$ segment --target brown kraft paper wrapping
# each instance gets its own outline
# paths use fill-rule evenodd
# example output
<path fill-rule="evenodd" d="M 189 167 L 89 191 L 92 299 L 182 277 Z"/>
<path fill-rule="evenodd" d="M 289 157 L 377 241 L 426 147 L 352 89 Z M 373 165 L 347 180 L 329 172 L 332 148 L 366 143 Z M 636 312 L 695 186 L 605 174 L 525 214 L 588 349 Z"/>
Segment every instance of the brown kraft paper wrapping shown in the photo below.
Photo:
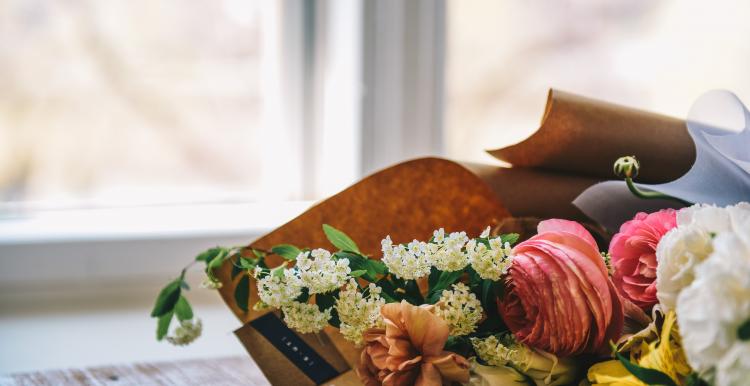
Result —
<path fill-rule="evenodd" d="M 556 90 L 550 90 L 540 129 L 521 143 L 488 152 L 492 155 L 517 167 L 532 167 L 606 179 L 613 179 L 612 165 L 619 156 L 636 155 L 642 166 L 638 181 L 646 183 L 660 183 L 674 180 L 688 171 L 695 160 L 695 146 L 687 131 L 683 120 L 592 99 Z"/>
<path fill-rule="evenodd" d="M 322 224 L 329 224 L 343 231 L 356 241 L 362 252 L 378 258 L 382 238 L 389 234 L 395 242 L 407 242 L 412 240 L 429 238 L 433 230 L 442 227 L 449 231 L 465 230 L 468 234 L 479 234 L 486 226 L 494 226 L 510 215 L 487 184 L 466 168 L 452 161 L 434 158 L 425 158 L 402 163 L 372 175 L 311 208 L 301 215 L 252 243 L 254 248 L 269 249 L 276 244 L 287 243 L 302 247 L 334 249 L 322 232 Z M 231 263 L 225 263 L 215 274 L 223 284 L 219 292 L 226 303 L 244 325 L 235 333 L 272 384 L 291 384 L 312 385 L 312 381 L 307 377 L 248 323 L 267 313 L 251 310 L 244 312 L 236 305 L 233 294 L 240 277 L 231 279 Z M 359 352 L 333 328 L 327 328 L 320 336 L 325 346 L 310 345 L 323 356 L 336 362 L 335 356 L 330 355 L 331 344 L 349 367 L 354 367 Z M 336 385 L 358 384 L 352 371 L 336 378 Z M 267 262 L 271 267 L 281 264 L 281 257 L 269 256 Z M 251 305 L 257 301 L 257 288 L 250 284 Z M 315 335 L 301 336 L 310 343 L 319 338 Z"/>

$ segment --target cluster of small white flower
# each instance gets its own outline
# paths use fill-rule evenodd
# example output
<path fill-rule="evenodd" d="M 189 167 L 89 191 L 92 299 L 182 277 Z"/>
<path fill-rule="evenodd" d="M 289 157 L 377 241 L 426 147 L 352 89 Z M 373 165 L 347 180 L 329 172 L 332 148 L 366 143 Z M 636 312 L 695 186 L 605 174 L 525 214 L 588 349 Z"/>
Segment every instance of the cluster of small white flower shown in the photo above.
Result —
<path fill-rule="evenodd" d="M 417 279 L 429 275 L 433 263 L 431 254 L 429 252 L 427 243 L 421 242 L 415 240 L 407 246 L 399 244 L 394 246 L 390 237 L 388 235 L 381 243 L 381 249 L 383 254 L 382 261 L 388 268 L 391 273 L 400 278 L 410 280 Z"/>
<path fill-rule="evenodd" d="M 373 283 L 369 283 L 368 294 L 366 297 L 359 291 L 358 283 L 352 278 L 344 287 L 341 291 L 335 305 L 340 321 L 340 331 L 345 338 L 358 346 L 362 344 L 362 337 L 365 330 L 374 327 L 379 327 L 383 325 L 382 315 L 380 313 L 380 308 L 385 304 L 385 300 L 380 296 L 382 289 Z"/>
<path fill-rule="evenodd" d="M 316 304 L 302 303 L 294 301 L 287 304 L 282 307 L 284 315 L 284 320 L 288 327 L 296 330 L 301 333 L 315 333 L 321 331 L 328 323 L 331 317 L 331 312 L 332 308 L 327 308 L 321 312 Z"/>
<path fill-rule="evenodd" d="M 218 289 L 222 288 L 222 282 L 217 279 L 213 277 L 207 277 L 202 281 L 201 286 L 202 288 L 211 289 Z"/>
<path fill-rule="evenodd" d="M 436 246 L 432 259 L 435 267 L 442 271 L 451 272 L 464 269 L 469 263 L 466 255 L 462 250 L 469 240 L 465 232 L 453 232 L 446 236 L 444 234 L 444 229 L 442 228 L 434 232 L 434 240 L 436 244 L 429 244 Z"/>
<path fill-rule="evenodd" d="M 185 320 L 181 321 L 179 326 L 175 329 L 173 335 L 165 337 L 168 342 L 174 345 L 181 346 L 188 345 L 197 339 L 202 333 L 202 323 L 200 319 L 198 319 L 194 322 L 191 320 Z"/>
<path fill-rule="evenodd" d="M 475 331 L 477 324 L 481 321 L 483 314 L 483 310 L 481 303 L 465 284 L 461 283 L 457 283 L 452 286 L 452 290 L 444 290 L 440 299 L 436 304 L 435 313 L 448 323 L 451 335 L 458 336 L 466 335 Z"/>
<path fill-rule="evenodd" d="M 300 253 L 296 259 L 296 267 L 303 286 L 308 288 L 310 294 L 327 293 L 335 290 L 341 287 L 348 279 L 351 272 L 348 259 L 344 258 L 337 260 L 333 259 L 331 253 L 323 249 L 317 249 Z"/>
<path fill-rule="evenodd" d="M 489 238 L 489 226 L 479 237 L 488 239 L 489 247 L 484 243 L 467 237 L 466 232 L 453 232 L 446 235 L 443 228 L 434 231 L 431 242 L 422 242 L 415 240 L 407 245 L 394 245 L 389 236 L 381 242 L 383 257 L 382 261 L 395 276 L 406 280 L 418 279 L 428 275 L 432 266 L 442 271 L 451 272 L 463 270 L 470 263 L 474 269 L 484 279 L 498 280 L 505 273 L 510 264 L 511 249 L 509 243 L 503 243 L 500 237 Z"/>
<path fill-rule="evenodd" d="M 511 248 L 509 242 L 503 243 L 500 237 L 489 239 L 489 247 L 484 243 L 473 239 L 467 243 L 466 250 L 469 262 L 474 270 L 478 273 L 481 278 L 495 281 L 499 280 L 501 276 L 505 274 L 510 266 L 511 262 Z"/>
<path fill-rule="evenodd" d="M 264 277 L 257 280 L 257 286 L 259 297 L 261 302 L 270 307 L 279 308 L 293 301 L 302 293 L 302 282 L 293 269 L 283 269 L 283 274 L 279 275 L 272 273 Z"/>
<path fill-rule="evenodd" d="M 470 340 L 477 355 L 481 360 L 490 365 L 499 367 L 509 364 L 513 364 L 518 357 L 518 352 L 515 348 L 507 346 L 496 337 L 493 335 L 483 339 L 477 338 L 471 338 Z"/>

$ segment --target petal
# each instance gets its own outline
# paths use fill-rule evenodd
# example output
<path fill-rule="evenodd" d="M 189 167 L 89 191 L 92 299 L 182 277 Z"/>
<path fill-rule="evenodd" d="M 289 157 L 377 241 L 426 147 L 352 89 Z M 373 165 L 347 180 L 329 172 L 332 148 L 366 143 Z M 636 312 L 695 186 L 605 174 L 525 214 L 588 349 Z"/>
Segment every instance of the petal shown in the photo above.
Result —
<path fill-rule="evenodd" d="M 408 334 L 411 342 L 417 351 L 426 356 L 438 355 L 442 351 L 449 334 L 449 328 L 447 324 L 444 320 L 428 311 L 427 309 L 409 304 L 403 300 L 399 305 L 402 309 L 403 325 Z"/>
<path fill-rule="evenodd" d="M 419 375 L 414 384 L 414 386 L 441 386 L 443 383 L 442 378 L 440 373 L 434 365 L 430 363 L 424 363 L 421 368 L 421 371 Z"/>
<path fill-rule="evenodd" d="M 581 238 L 588 243 L 595 249 L 598 251 L 598 246 L 595 240 L 588 230 L 577 222 L 568 220 L 556 219 L 542 220 L 538 225 L 537 230 L 540 235 L 547 232 L 556 231 L 564 232 L 573 234 Z"/>
<path fill-rule="evenodd" d="M 382 386 L 409 386 L 413 385 L 415 380 L 419 373 L 419 369 L 415 369 L 407 372 L 397 372 L 391 373 L 382 380 Z"/>
<path fill-rule="evenodd" d="M 464 357 L 454 353 L 445 351 L 441 356 L 436 357 L 426 358 L 425 362 L 431 363 L 440 373 L 444 381 L 464 383 L 468 382 L 470 374 L 469 371 L 470 364 Z"/>

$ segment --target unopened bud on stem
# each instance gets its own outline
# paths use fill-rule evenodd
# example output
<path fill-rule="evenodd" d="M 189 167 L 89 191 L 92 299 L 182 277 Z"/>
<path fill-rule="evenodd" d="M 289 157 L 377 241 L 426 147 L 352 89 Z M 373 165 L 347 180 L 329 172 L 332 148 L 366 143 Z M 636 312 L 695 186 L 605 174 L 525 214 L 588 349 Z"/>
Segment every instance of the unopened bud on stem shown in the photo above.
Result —
<path fill-rule="evenodd" d="M 633 156 L 625 156 L 617 159 L 615 162 L 613 167 L 615 175 L 621 178 L 628 178 L 633 179 L 637 176 L 639 171 L 640 165 L 637 159 Z"/>

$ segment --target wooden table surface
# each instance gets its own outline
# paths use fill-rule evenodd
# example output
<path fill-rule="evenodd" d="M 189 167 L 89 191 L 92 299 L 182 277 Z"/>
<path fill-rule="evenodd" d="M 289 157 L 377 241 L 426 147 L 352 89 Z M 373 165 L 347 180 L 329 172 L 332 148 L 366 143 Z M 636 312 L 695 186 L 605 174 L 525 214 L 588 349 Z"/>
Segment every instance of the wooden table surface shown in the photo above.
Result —
<path fill-rule="evenodd" d="M 0 376 L 0 386 L 21 386 L 52 385 L 71 386 L 86 385 L 97 386 L 101 385 L 114 386 L 189 385 L 220 386 L 239 385 L 262 386 L 270 385 L 254 362 L 248 356 L 243 357 L 234 357 L 151 363 L 139 363 L 128 365 L 105 366 L 82 369 L 54 370 Z"/>

